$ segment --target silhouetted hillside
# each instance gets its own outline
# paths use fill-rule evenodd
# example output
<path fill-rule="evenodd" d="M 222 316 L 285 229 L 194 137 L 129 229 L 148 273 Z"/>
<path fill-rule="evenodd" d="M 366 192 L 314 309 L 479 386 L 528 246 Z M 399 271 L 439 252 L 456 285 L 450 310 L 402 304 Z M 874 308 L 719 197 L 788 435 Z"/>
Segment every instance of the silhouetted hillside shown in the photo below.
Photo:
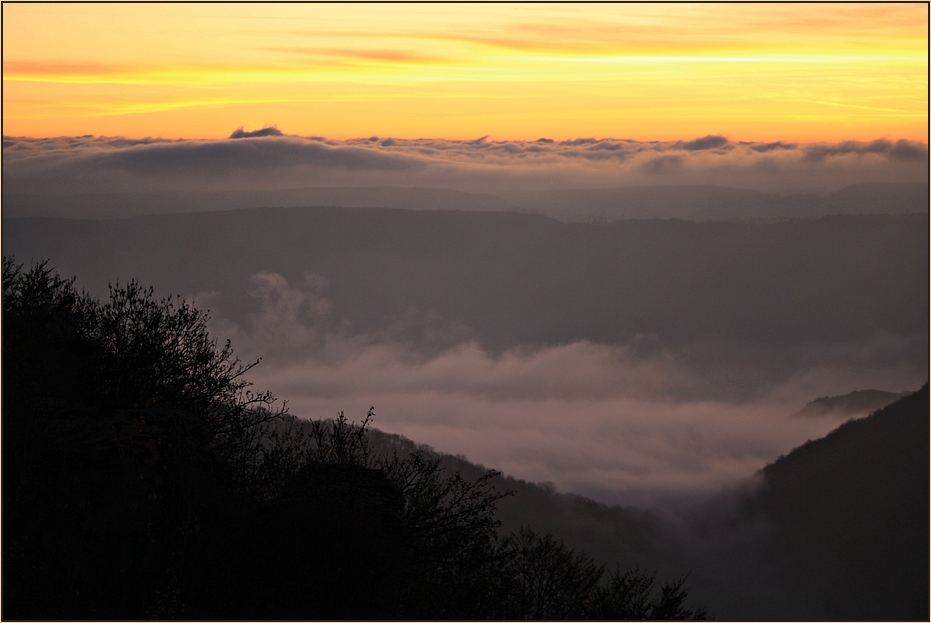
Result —
<path fill-rule="evenodd" d="M 176 298 L 159 299 L 135 282 L 112 286 L 108 300 L 92 298 L 39 262 L 27 270 L 3 258 L 3 619 L 279 619 L 522 619 L 581 618 L 702 619 L 706 611 L 688 606 L 684 577 L 656 583 L 652 574 L 599 564 L 554 536 L 525 529 L 501 536 L 495 506 L 507 494 L 494 489 L 495 471 L 472 478 L 444 468 L 421 449 L 374 454 L 366 430 L 374 411 L 359 425 L 351 425 L 341 414 L 333 421 L 298 422 L 283 409 L 274 411 L 270 393 L 252 390 L 242 376 L 251 369 L 206 334 L 207 314 Z"/>
<path fill-rule="evenodd" d="M 818 398 L 808 403 L 794 415 L 802 417 L 815 417 L 829 415 L 841 416 L 862 413 L 868 413 L 884 407 L 905 396 L 907 394 L 889 392 L 878 390 L 859 390 L 844 395 L 823 397 Z"/>
<path fill-rule="evenodd" d="M 500 531 L 504 535 L 519 531 L 521 527 L 531 526 L 538 531 L 551 532 L 575 550 L 584 551 L 600 564 L 619 563 L 627 567 L 651 567 L 656 565 L 655 541 L 661 529 L 659 517 L 649 511 L 602 504 L 579 495 L 558 492 L 551 484 L 529 482 L 499 473 L 492 481 L 499 491 L 512 491 L 514 495 L 498 500 L 496 516 L 501 523 Z M 489 471 L 484 467 L 471 462 L 466 458 L 440 453 L 404 437 L 372 429 L 370 439 L 374 452 L 387 454 L 395 450 L 404 453 L 420 450 L 438 459 L 440 465 L 450 473 L 458 472 L 468 479 L 476 479 Z M 665 569 L 669 573 L 677 574 L 687 572 L 687 567 L 683 569 Z"/>
<path fill-rule="evenodd" d="M 929 613 L 929 420 L 928 385 L 922 389 L 865 418 L 850 421 L 822 439 L 809 442 L 763 469 L 765 484 L 759 506 L 775 527 L 771 555 L 785 583 L 803 594 L 810 608 L 819 618 L 846 620 L 927 620 Z"/>

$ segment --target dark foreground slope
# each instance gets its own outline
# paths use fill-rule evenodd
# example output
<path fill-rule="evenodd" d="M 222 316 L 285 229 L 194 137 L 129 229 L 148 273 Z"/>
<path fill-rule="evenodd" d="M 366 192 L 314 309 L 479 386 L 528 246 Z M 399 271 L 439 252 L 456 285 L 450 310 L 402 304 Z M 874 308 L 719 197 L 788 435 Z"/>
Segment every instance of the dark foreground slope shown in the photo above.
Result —
<path fill-rule="evenodd" d="M 686 606 L 687 589 L 682 578 L 655 587 L 651 574 L 607 568 L 550 535 L 524 529 L 501 540 L 494 514 L 501 496 L 487 471 L 473 480 L 441 469 L 436 460 L 418 451 L 375 457 L 369 448 L 365 425 L 351 426 L 341 415 L 335 422 L 299 423 L 273 406 L 270 394 L 251 391 L 241 376 L 250 369 L 207 335 L 205 314 L 176 299 L 159 300 L 134 282 L 113 289 L 105 302 L 83 295 L 40 263 L 27 271 L 3 258 L 3 619 L 12 620 L 268 619 L 273 620 L 392 619 L 702 619 L 705 611 Z"/>
<path fill-rule="evenodd" d="M 867 417 L 846 423 L 824 438 L 809 442 L 762 470 L 766 486 L 758 504 L 776 528 L 771 555 L 785 583 L 803 594 L 808 605 L 819 618 L 839 620 L 928 620 L 929 613 L 929 414 L 928 386 Z"/>
<path fill-rule="evenodd" d="M 498 474 L 492 481 L 499 490 L 514 493 L 498 501 L 496 515 L 501 524 L 499 531 L 504 535 L 519 531 L 522 527 L 531 526 L 542 532 L 551 532 L 576 551 L 584 551 L 598 563 L 609 564 L 619 563 L 625 567 L 654 568 L 657 564 L 656 541 L 662 530 L 662 521 L 655 513 L 633 507 L 609 506 L 576 494 L 569 494 L 557 491 L 551 483 L 536 483 L 514 478 L 504 474 Z M 459 473 L 467 479 L 476 480 L 488 471 L 485 467 L 471 462 L 467 458 L 437 452 L 428 446 L 417 443 L 402 436 L 373 429 L 369 435 L 373 452 L 388 454 L 394 451 L 406 454 L 419 450 L 437 459 L 440 466 L 448 473 Z M 688 572 L 689 564 L 663 566 L 663 572 L 670 574 L 666 579 Z"/>
<path fill-rule="evenodd" d="M 561 494 L 543 486 L 498 476 L 499 487 L 518 491 L 516 496 L 499 502 L 499 516 L 509 530 L 528 523 L 550 530 L 577 549 L 583 549 L 599 560 L 616 560 L 681 572 L 689 571 L 695 597 L 719 617 L 744 620 L 926 620 L 928 616 L 929 516 L 929 439 L 928 386 L 869 416 L 848 422 L 825 437 L 809 442 L 761 470 L 762 486 L 716 496 L 709 507 L 686 512 L 682 519 L 693 528 L 689 533 L 651 513 L 599 504 L 581 497 Z M 468 474 L 481 473 L 481 468 L 457 457 L 440 455 L 441 464 Z M 415 444 L 396 436 L 377 434 L 375 447 L 405 447 Z"/>

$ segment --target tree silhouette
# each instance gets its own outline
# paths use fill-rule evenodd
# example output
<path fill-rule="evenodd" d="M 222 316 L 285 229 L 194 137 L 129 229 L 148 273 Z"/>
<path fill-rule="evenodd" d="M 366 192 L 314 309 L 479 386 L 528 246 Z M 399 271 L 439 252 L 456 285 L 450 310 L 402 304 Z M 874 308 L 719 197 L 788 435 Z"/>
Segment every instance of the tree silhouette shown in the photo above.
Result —
<path fill-rule="evenodd" d="M 112 286 L 105 302 L 81 293 L 40 261 L 28 270 L 3 258 L 3 617 L 17 619 L 142 619 L 147 618 L 324 619 L 690 618 L 704 613 L 684 607 L 684 582 L 662 585 L 660 596 L 652 596 L 653 578 L 634 571 L 605 575 L 585 554 L 573 552 L 551 534 L 541 538 L 528 529 L 500 540 L 495 504 L 508 494 L 493 487 L 494 470 L 472 480 L 447 472 L 424 450 L 376 456 L 368 442 L 374 407 L 358 425 L 339 413 L 334 420 L 301 421 L 274 405 L 273 394 L 253 390 L 243 376 L 257 363 L 245 364 L 207 334 L 207 315 L 179 298 L 160 299 L 134 281 Z"/>
<path fill-rule="evenodd" d="M 707 615 L 707 611 L 686 606 L 688 591 L 684 578 L 661 584 L 658 595 L 654 589 L 656 576 L 636 569 L 623 570 L 619 567 L 606 576 L 604 565 L 597 565 L 583 552 L 576 552 L 566 547 L 562 541 L 549 533 L 541 536 L 526 527 L 507 539 L 503 548 L 508 554 L 506 572 L 509 581 L 509 618 L 545 620 L 704 620 Z"/>

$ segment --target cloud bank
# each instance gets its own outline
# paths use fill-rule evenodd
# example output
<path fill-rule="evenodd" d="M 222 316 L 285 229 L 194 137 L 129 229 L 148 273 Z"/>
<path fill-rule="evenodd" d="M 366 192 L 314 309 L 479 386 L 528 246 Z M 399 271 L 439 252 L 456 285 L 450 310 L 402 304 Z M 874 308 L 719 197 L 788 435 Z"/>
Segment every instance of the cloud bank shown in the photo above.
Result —
<path fill-rule="evenodd" d="M 253 131 L 238 129 L 226 140 L 175 140 L 85 136 L 42 139 L 3 137 L 3 181 L 7 192 L 56 194 L 153 190 L 218 190 L 290 188 L 317 186 L 430 186 L 473 192 L 491 192 L 668 184 L 712 184 L 772 191 L 826 190 L 865 182 L 926 182 L 928 178 L 928 144 L 882 138 L 871 142 L 813 143 L 809 144 L 736 142 L 718 134 L 676 141 L 648 142 L 609 138 L 581 138 L 570 140 L 500 141 L 482 137 L 475 140 L 409 139 L 376 136 L 340 141 L 316 137 L 289 136 L 272 126 Z"/>
<path fill-rule="evenodd" d="M 360 419 L 371 405 L 377 408 L 376 426 L 530 481 L 552 481 L 560 490 L 581 493 L 604 502 L 653 507 L 696 500 L 746 480 L 765 465 L 808 440 L 821 437 L 841 423 L 837 420 L 796 418 L 791 415 L 813 397 L 875 386 L 897 390 L 912 389 L 924 381 L 906 366 L 875 362 L 875 352 L 896 347 L 889 337 L 847 347 L 848 367 L 817 361 L 753 398 L 737 400 L 709 391 L 722 374 L 691 364 L 682 352 L 644 349 L 649 336 L 639 336 L 626 345 L 603 345 L 581 340 L 557 346 L 517 347 L 493 356 L 468 338 L 439 352 L 425 352 L 385 334 L 356 334 L 332 319 L 333 309 L 323 294 L 327 283 L 311 273 L 293 285 L 276 273 L 257 273 L 249 281 L 259 305 L 245 322 L 236 323 L 218 314 L 213 323 L 213 334 L 231 338 L 243 357 L 265 357 L 249 378 L 287 400 L 292 413 L 305 418 L 333 417 L 338 410 Z M 196 295 L 194 301 L 207 305 L 218 298 L 216 292 Z"/>

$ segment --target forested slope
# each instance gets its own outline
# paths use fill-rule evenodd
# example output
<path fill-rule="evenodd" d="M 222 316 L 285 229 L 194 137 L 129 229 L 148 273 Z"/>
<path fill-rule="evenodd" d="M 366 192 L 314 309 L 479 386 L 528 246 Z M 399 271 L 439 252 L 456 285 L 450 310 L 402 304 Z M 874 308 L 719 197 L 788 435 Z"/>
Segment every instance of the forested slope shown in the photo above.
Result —
<path fill-rule="evenodd" d="M 928 385 L 863 419 L 851 420 L 823 438 L 809 442 L 763 469 L 765 485 L 758 507 L 775 526 L 772 557 L 786 583 L 802 591 L 814 611 L 827 618 L 846 620 L 925 620 L 929 614 L 929 437 Z"/>

